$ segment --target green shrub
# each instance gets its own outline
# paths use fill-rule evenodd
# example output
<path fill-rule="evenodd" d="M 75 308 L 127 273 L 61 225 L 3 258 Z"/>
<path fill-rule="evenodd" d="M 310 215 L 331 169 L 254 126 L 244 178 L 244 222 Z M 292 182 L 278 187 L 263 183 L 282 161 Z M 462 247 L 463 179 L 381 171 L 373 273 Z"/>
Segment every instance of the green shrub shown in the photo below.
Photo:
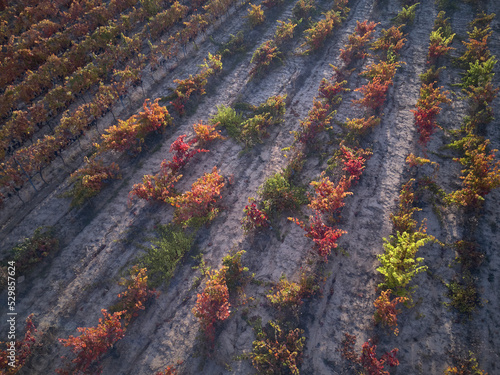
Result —
<path fill-rule="evenodd" d="M 475 87 L 484 86 L 492 80 L 494 75 L 493 70 L 497 61 L 493 56 L 483 63 L 477 60 L 473 63 L 469 63 L 469 68 L 462 79 L 462 86 L 465 90 L 471 86 Z"/>
<path fill-rule="evenodd" d="M 307 200 L 305 196 L 305 189 L 294 186 L 284 177 L 282 173 L 279 172 L 270 177 L 259 187 L 258 192 L 263 201 L 263 204 L 266 212 L 270 213 L 274 211 L 279 212 L 297 209 L 303 204 L 307 203 Z"/>
<path fill-rule="evenodd" d="M 271 291 L 266 296 L 272 306 L 281 312 L 286 314 L 290 313 L 294 316 L 298 316 L 299 311 L 302 304 L 302 294 L 301 285 L 293 282 L 288 281 L 285 275 L 283 275 Z"/>
<path fill-rule="evenodd" d="M 183 257 L 185 253 L 189 251 L 193 242 L 193 238 L 187 235 L 181 230 L 172 225 L 161 225 L 157 227 L 157 237 L 151 241 L 151 247 L 147 250 L 146 254 L 139 259 L 139 267 L 146 268 L 149 276 L 149 283 L 153 286 L 157 286 L 164 282 L 168 282 L 172 277 L 179 262 Z"/>
<path fill-rule="evenodd" d="M 385 252 L 377 256 L 382 265 L 376 269 L 384 276 L 385 281 L 378 286 L 381 288 L 388 289 L 392 289 L 397 296 L 405 296 L 409 293 L 406 288 L 414 276 L 423 271 L 427 270 L 427 266 L 420 265 L 424 259 L 420 257 L 415 258 L 418 249 L 430 241 L 430 237 L 423 232 L 418 231 L 413 233 L 405 232 L 401 233 L 397 233 L 396 237 L 390 235 L 390 240 L 384 239 L 383 245 Z"/>
<path fill-rule="evenodd" d="M 248 272 L 248 268 L 242 265 L 241 257 L 245 252 L 245 250 L 237 251 L 231 251 L 228 255 L 223 258 L 222 262 L 224 267 L 226 268 L 225 275 L 226 284 L 230 293 L 240 286 L 241 286 L 244 280 L 243 274 Z"/>
<path fill-rule="evenodd" d="M 8 259 L 15 261 L 16 273 L 19 275 L 33 267 L 33 265 L 40 262 L 51 253 L 56 252 L 59 248 L 59 243 L 58 239 L 54 237 L 54 229 L 51 227 L 39 227 L 34 232 L 33 236 L 25 239 L 11 250 L 13 259 Z"/>
<path fill-rule="evenodd" d="M 209 120 L 213 124 L 218 124 L 226 129 L 230 136 L 244 143 L 247 147 L 251 147 L 258 143 L 262 143 L 263 138 L 268 136 L 268 128 L 273 125 L 279 124 L 283 121 L 282 117 L 285 112 L 285 103 L 286 95 L 284 96 L 272 96 L 258 106 L 242 103 L 238 104 L 238 108 L 244 112 L 247 116 L 244 116 L 231 107 L 227 107 L 223 105 L 217 106 L 218 112 Z"/>
<path fill-rule="evenodd" d="M 448 289 L 448 296 L 451 300 L 451 302 L 445 304 L 445 306 L 454 308 L 460 312 L 470 317 L 477 308 L 482 305 L 478 293 L 475 283 L 475 278 L 467 270 L 463 275 L 461 281 L 455 280 L 446 285 Z"/>
<path fill-rule="evenodd" d="M 478 28 L 476 29 L 481 30 L 486 33 L 489 33 L 491 29 L 490 30 L 490 25 L 493 20 L 496 16 L 496 14 L 492 13 L 488 15 L 483 11 L 482 13 L 478 14 L 476 18 L 469 24 L 469 28 L 472 29 Z"/>
<path fill-rule="evenodd" d="M 239 31 L 236 35 L 230 34 L 230 38 L 229 38 L 228 42 L 222 44 L 219 49 L 217 53 L 223 57 L 227 57 L 233 55 L 237 53 L 241 53 L 245 52 L 248 48 L 244 39 L 244 35 L 243 31 Z"/>
<path fill-rule="evenodd" d="M 393 23 L 398 26 L 400 25 L 407 24 L 413 24 L 415 18 L 415 14 L 416 8 L 420 3 L 416 3 L 410 6 L 403 6 L 402 10 L 401 10 L 393 20 Z"/>
<path fill-rule="evenodd" d="M 258 114 L 243 122 L 241 134 L 240 138 L 243 143 L 248 147 L 253 147 L 257 143 L 262 143 L 264 138 L 269 136 L 267 129 L 272 125 L 271 116 L 268 114 Z"/>
<path fill-rule="evenodd" d="M 231 107 L 227 107 L 222 104 L 219 106 L 217 106 L 217 114 L 213 116 L 210 120 L 210 124 L 218 124 L 226 129 L 229 135 L 234 138 L 238 138 L 241 132 L 241 126 L 243 122 L 243 117 L 239 114 Z"/>
<path fill-rule="evenodd" d="M 267 99 L 266 102 L 260 104 L 255 110 L 255 114 L 269 114 L 272 118 L 273 124 L 277 124 L 283 121 L 282 117 L 286 111 L 286 105 L 285 100 L 286 102 L 287 95 L 282 96 L 276 95 L 278 96 L 272 96 Z"/>
<path fill-rule="evenodd" d="M 255 27 L 263 23 L 265 19 L 264 11 L 262 10 L 261 5 L 258 5 L 250 4 L 250 8 L 248 8 L 248 15 L 245 17 L 249 20 L 251 27 Z"/>
<path fill-rule="evenodd" d="M 312 14 L 315 11 L 316 7 L 314 0 L 299 0 L 294 6 L 292 9 L 292 14 L 293 16 L 296 20 L 305 19 L 309 18 Z"/>
<path fill-rule="evenodd" d="M 441 33 L 444 38 L 449 38 L 453 33 L 450 22 L 449 23 L 449 18 L 446 18 L 446 12 L 442 11 L 441 10 L 435 20 L 433 30 L 436 31 L 436 30 L 441 29 Z"/>
<path fill-rule="evenodd" d="M 443 67 L 440 67 L 437 69 L 433 64 L 425 73 L 421 73 L 419 77 L 422 83 L 428 85 L 438 80 L 440 72 L 445 69 L 447 68 Z"/>
<path fill-rule="evenodd" d="M 282 62 L 281 57 L 282 54 L 279 49 L 274 40 L 269 40 L 262 43 L 255 51 L 250 62 L 253 64 L 255 64 L 250 71 L 250 75 L 253 76 L 261 73 L 269 67 L 273 62 L 278 60 Z"/>

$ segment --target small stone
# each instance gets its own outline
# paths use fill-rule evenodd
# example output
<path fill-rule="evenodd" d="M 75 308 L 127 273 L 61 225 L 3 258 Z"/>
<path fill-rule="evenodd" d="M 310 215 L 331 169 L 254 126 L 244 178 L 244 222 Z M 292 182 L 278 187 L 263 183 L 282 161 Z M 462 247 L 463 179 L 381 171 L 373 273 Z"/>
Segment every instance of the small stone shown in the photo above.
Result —
<path fill-rule="evenodd" d="M 21 276 L 17 279 L 17 283 L 19 284 L 21 283 L 25 280 L 25 276 L 23 275 Z"/>

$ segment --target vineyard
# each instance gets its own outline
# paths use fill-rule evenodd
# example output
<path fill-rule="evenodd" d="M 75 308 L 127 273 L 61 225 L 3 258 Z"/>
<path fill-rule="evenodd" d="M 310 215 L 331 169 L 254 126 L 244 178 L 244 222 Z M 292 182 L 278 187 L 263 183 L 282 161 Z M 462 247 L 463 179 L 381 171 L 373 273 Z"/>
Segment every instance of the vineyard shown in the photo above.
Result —
<path fill-rule="evenodd" d="M 500 199 L 500 73 L 500 1 L 490 0 L 62 0 L 51 1 L 17 0 L 0 2 L 0 310 L 0 374 L 368 374 L 500 374 L 500 253 L 500 214 L 496 208 Z"/>

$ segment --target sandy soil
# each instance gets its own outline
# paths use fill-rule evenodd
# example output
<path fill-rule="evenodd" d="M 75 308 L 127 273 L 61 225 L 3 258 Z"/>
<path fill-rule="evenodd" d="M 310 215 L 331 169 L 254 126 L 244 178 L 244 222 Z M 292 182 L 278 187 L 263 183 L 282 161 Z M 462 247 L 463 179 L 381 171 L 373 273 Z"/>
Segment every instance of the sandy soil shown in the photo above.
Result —
<path fill-rule="evenodd" d="M 215 268 L 234 245 L 246 250 L 243 261 L 262 283 L 276 282 L 284 272 L 290 280 L 296 280 L 311 243 L 300 228 L 283 217 L 279 224 L 280 239 L 271 231 L 245 237 L 240 225 L 243 208 L 267 177 L 280 170 L 287 162 L 281 149 L 290 145 L 300 120 L 306 116 L 322 78 L 331 76 L 329 64 L 339 65 L 338 54 L 358 21 L 366 19 L 382 23 L 377 30 L 388 27 L 400 8 L 399 2 L 351 0 L 349 17 L 319 52 L 307 57 L 291 53 L 304 41 L 297 37 L 282 66 L 274 68 L 262 78 L 251 80 L 248 74 L 253 50 L 275 33 L 275 19 L 290 19 L 293 1 L 271 13 L 266 23 L 250 34 L 251 48 L 244 56 L 229 61 L 220 77 L 214 80 L 192 114 L 176 120 L 175 128 L 163 135 L 159 144 L 135 158 L 122 155 L 119 160 L 123 176 L 80 209 L 70 209 L 69 201 L 58 196 L 68 189 L 67 175 L 83 161 L 78 145 L 65 153 L 66 167 L 59 159 L 43 174 L 49 185 L 37 180 L 38 193 L 28 186 L 21 191 L 25 206 L 13 196 L 0 211 L 2 256 L 20 239 L 30 235 L 39 225 L 54 225 L 61 240 L 61 250 L 38 266 L 18 286 L 19 319 L 34 312 L 36 325 L 43 334 L 43 345 L 20 373 L 25 374 L 51 374 L 62 365 L 61 356 L 69 353 L 56 340 L 76 334 L 76 327 L 95 326 L 102 309 L 114 304 L 121 289 L 117 282 L 141 251 L 136 244 L 145 243 L 155 224 L 170 222 L 174 211 L 170 206 L 139 201 L 129 202 L 128 194 L 134 184 L 141 181 L 143 175 L 157 172 L 173 140 L 181 134 L 192 133 L 192 124 L 215 113 L 217 105 L 242 101 L 257 105 L 272 95 L 287 94 L 289 102 L 284 124 L 274 129 L 264 143 L 241 155 L 243 146 L 230 139 L 211 144 L 209 153 L 201 154 L 186 168 L 177 189 L 186 191 L 196 179 L 215 165 L 234 182 L 224 192 L 222 213 L 196 236 L 196 249 L 186 256 L 168 287 L 160 287 L 161 295 L 130 324 L 126 335 L 102 361 L 103 374 L 151 374 L 181 360 L 181 374 L 255 374 L 249 360 L 235 360 L 236 356 L 250 352 L 255 335 L 242 316 L 242 308 L 236 308 L 219 330 L 214 353 L 210 358 L 200 355 L 202 346 L 197 338 L 199 326 L 191 311 L 201 287 L 191 289 L 199 272 L 192 271 L 192 256 L 201 251 L 207 264 Z M 363 176 L 344 207 L 341 228 L 348 232 L 339 242 L 348 255 L 331 256 L 323 272 L 327 276 L 322 295 L 306 302 L 299 324 L 307 338 L 301 374 L 352 374 L 352 368 L 337 352 L 345 331 L 357 336 L 356 349 L 369 338 L 376 337 L 381 351 L 399 348 L 400 367 L 390 370 L 394 374 L 442 374 L 451 361 L 450 353 L 476 352 L 481 368 L 491 374 L 499 373 L 500 256 L 498 252 L 500 214 L 497 209 L 500 196 L 498 189 L 487 196 L 483 214 L 477 224 L 476 239 L 486 258 L 477 275 L 483 305 L 470 320 L 462 320 L 442 304 L 447 301 L 445 284 L 457 274 L 458 267 L 450 267 L 455 251 L 428 244 L 420 252 L 430 270 L 415 277 L 414 307 L 401 313 L 398 337 L 373 327 L 375 288 L 380 281 L 376 256 L 382 252 L 382 238 L 391 235 L 390 213 L 394 211 L 401 184 L 410 176 L 404 161 L 409 152 L 419 152 L 412 112 L 419 95 L 420 83 L 418 75 L 424 71 L 429 37 L 437 12 L 433 0 L 422 0 L 400 56 L 406 64 L 398 71 L 384 108 L 382 122 L 361 144 L 374 149 Z M 186 56 L 166 67 L 145 78 L 146 97 L 155 98 L 169 94 L 173 79 L 195 72 L 207 53 L 218 49 L 204 36 Z M 458 209 L 446 209 L 440 222 L 425 196 L 418 203 L 422 209 L 416 218 L 427 220 L 428 232 L 447 244 L 462 238 L 469 227 Z M 440 149 L 448 141 L 443 132 L 437 132 L 428 147 L 428 155 L 441 166 L 437 181 L 447 193 L 459 187 L 460 166 L 450 158 L 451 154 Z M 219 44 L 243 27 L 247 6 L 235 9 L 209 32 Z M 264 323 L 273 317 L 273 311 L 264 305 L 268 287 L 249 283 L 244 292 L 255 299 L 249 310 L 249 317 L 261 317 Z M 475 17 L 471 7 L 461 2 L 450 16 L 453 30 L 465 41 L 467 24 Z M 439 119 L 445 129 L 458 129 L 467 106 L 455 97 L 452 105 L 444 109 Z M 459 69 L 448 62 L 439 84 L 458 94 Z M 316 178 L 327 167 L 326 160 L 310 157 L 303 174 L 304 181 Z M 346 94 L 336 117 L 340 121 L 363 114 L 349 104 L 357 93 Z M 140 87 L 130 95 L 135 106 L 113 108 L 114 113 L 124 119 L 141 107 L 142 93 Z M 486 133 L 494 148 L 500 148 L 500 130 L 498 118 L 489 125 Z M 491 53 L 500 56 L 499 17 L 492 22 Z M 487 0 L 487 12 L 500 15 L 500 2 Z M 347 84 L 352 90 L 365 82 L 354 73 Z M 110 114 L 99 124 L 100 130 L 113 123 Z M 461 42 L 456 38 L 452 56 L 459 57 Z M 0 321 L 0 332 L 6 332 L 6 321 Z M 328 1 L 317 1 L 325 9 L 332 4 Z M 91 142 L 91 135 L 81 143 L 84 148 Z M 492 108 L 500 108 L 500 98 L 496 98 Z M 494 84 L 499 87 L 500 74 L 495 75 Z"/>

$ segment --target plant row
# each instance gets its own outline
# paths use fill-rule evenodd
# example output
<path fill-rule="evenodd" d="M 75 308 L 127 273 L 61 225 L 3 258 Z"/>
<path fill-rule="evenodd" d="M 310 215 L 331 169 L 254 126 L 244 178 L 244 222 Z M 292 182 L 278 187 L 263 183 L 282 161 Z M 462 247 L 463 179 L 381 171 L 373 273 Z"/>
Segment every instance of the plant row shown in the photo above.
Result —
<path fill-rule="evenodd" d="M 36 126 L 41 127 L 64 110 L 79 97 L 105 78 L 109 78 L 114 67 L 124 66 L 131 57 L 136 56 L 140 53 L 143 41 L 147 36 L 145 31 L 135 34 L 134 38 L 128 38 L 123 33 L 132 30 L 134 25 L 128 19 L 120 21 L 99 29 L 60 58 L 54 56 L 36 72 L 27 77 L 25 81 L 14 87 L 10 87 L 3 95 L 4 110 L 5 114 L 12 113 L 11 117 L 5 124 L 1 133 L 2 145 L 6 150 L 13 141 L 19 144 L 32 137 Z M 167 10 L 161 13 L 163 24 L 169 28 L 186 15 L 188 8 L 182 6 L 177 2 Z M 47 92 L 42 99 L 31 105 L 27 111 L 11 111 L 16 107 L 16 103 L 21 102 L 28 106 L 34 98 L 43 92 Z M 61 84 L 54 83 L 60 79 L 65 81 Z M 98 55 L 94 54 L 98 51 L 102 52 Z"/>
<path fill-rule="evenodd" d="M 99 49 L 93 48 L 103 30 L 107 29 L 106 25 L 121 14 L 139 2 L 135 0 L 126 1 L 111 1 L 107 7 L 103 2 L 73 1 L 67 12 L 60 12 L 44 19 L 32 27 L 18 38 L 9 37 L 3 47 L 2 62 L 2 72 L 0 76 L 0 87 L 4 88 L 18 79 L 36 69 L 40 72 L 40 68 L 49 60 L 59 61 L 58 57 L 63 51 L 67 51 L 60 56 L 78 67 L 88 56 L 81 52 L 91 52 Z M 145 19 L 145 10 L 141 7 L 133 12 L 121 19 Z M 44 8 L 48 10 L 56 10 L 55 6 L 46 4 Z M 73 43 L 81 38 L 85 38 L 81 42 Z M 3 110 L 0 117 L 5 117 Z"/>
<path fill-rule="evenodd" d="M 33 135 L 36 126 L 40 127 L 75 101 L 78 95 L 82 95 L 90 88 L 107 76 L 114 66 L 124 65 L 127 59 L 139 53 L 144 43 L 143 40 L 156 40 L 168 29 L 189 13 L 190 8 L 176 2 L 166 10 L 158 13 L 151 17 L 143 29 L 132 38 L 127 37 L 122 33 L 132 30 L 133 26 L 144 19 L 135 15 L 141 11 L 136 10 L 126 18 L 122 18 L 114 24 L 105 27 L 101 27 L 93 34 L 73 48 L 68 52 L 69 56 L 59 58 L 55 56 L 37 72 L 33 73 L 26 81 L 4 93 L 5 113 L 11 113 L 18 99 L 27 104 L 40 93 L 44 92 L 55 84 L 53 79 L 64 78 L 65 82 L 58 85 L 47 93 L 42 100 L 33 105 L 26 111 L 15 111 L 3 130 L 1 134 L 2 145 L 6 150 L 12 142 L 18 145 Z M 194 14 L 184 23 L 184 27 L 168 40 L 168 50 L 173 49 L 176 44 L 184 44 L 183 35 L 187 32 L 193 39 L 200 31 L 200 24 L 207 25 L 221 15 L 221 10 L 225 9 L 232 3 L 227 1 L 213 0 L 204 6 L 209 10 L 204 14 Z M 150 58 L 154 59 L 161 41 L 159 45 L 155 46 L 150 43 Z M 92 53 L 99 50 L 103 52 L 97 57 Z M 173 55 L 171 50 L 166 56 Z M 70 54 L 75 49 L 75 55 Z M 92 56 L 96 57 L 90 62 Z"/>
<path fill-rule="evenodd" d="M 101 141 L 95 144 L 97 151 L 89 158 L 85 159 L 85 165 L 71 175 L 70 180 L 73 186 L 66 196 L 72 197 L 72 206 L 80 205 L 93 196 L 99 193 L 106 181 L 119 177 L 119 166 L 115 163 L 104 165 L 102 159 L 103 154 L 108 152 L 119 153 L 128 152 L 134 154 L 140 152 L 141 146 L 148 135 L 154 132 L 158 132 L 173 124 L 173 120 L 166 107 L 160 106 L 157 99 L 151 103 L 147 98 L 143 105 L 144 111 L 132 116 L 125 121 L 119 120 L 117 125 L 110 126 L 101 137 Z M 167 181 L 175 181 L 174 175 L 194 154 L 187 157 L 189 147 L 199 140 L 195 138 L 188 143 L 184 141 L 185 135 L 178 138 L 171 148 L 171 152 L 176 152 L 174 161 L 177 165 L 171 168 L 162 164 L 162 176 L 145 176 L 143 188 L 136 191 L 143 198 L 146 191 L 153 195 L 157 199 L 164 194 L 160 186 L 165 188 L 171 184 Z M 220 56 L 209 55 L 209 59 L 205 61 L 200 73 L 185 80 L 174 80 L 179 84 L 173 93 L 178 96 L 176 100 L 179 104 L 185 103 L 193 93 L 203 94 L 207 79 L 212 75 L 221 70 Z M 214 128 L 201 124 L 195 126 L 195 131 L 200 136 L 200 142 L 205 142 L 218 138 Z M 186 82 L 198 82 L 198 84 L 189 86 Z M 166 175 L 168 168 L 175 172 Z M 155 182 L 159 183 L 158 189 L 155 186 Z M 149 188 L 145 189 L 146 184 Z"/>
<path fill-rule="evenodd" d="M 296 153 L 283 173 L 278 173 L 267 180 L 258 191 L 262 201 L 259 208 L 252 198 L 244 210 L 245 215 L 242 222 L 245 231 L 270 226 L 269 216 L 275 211 L 295 209 L 301 205 L 299 189 L 293 186 L 287 179 L 299 172 L 305 156 L 304 152 L 329 125 L 335 113 L 330 111 L 329 107 L 340 103 L 345 84 L 348 73 L 334 67 L 334 75 L 331 80 L 323 79 L 318 90 L 319 96 L 313 100 L 313 108 L 306 119 L 301 122 L 301 130 L 296 132 L 294 145 L 286 150 Z M 303 299 L 313 294 L 314 275 L 302 274 L 300 284 L 287 281 L 286 277 L 282 278 L 268 298 L 271 305 L 279 311 L 281 320 L 277 322 L 272 321 L 262 329 L 257 329 L 257 339 L 254 343 L 251 358 L 255 368 L 261 373 L 280 373 L 287 371 L 298 374 L 298 366 L 305 341 L 302 331 L 293 327 L 284 317 L 291 315 L 297 317 Z M 345 232 L 335 226 L 338 221 L 340 210 L 344 205 L 344 198 L 352 193 L 348 191 L 352 184 L 361 176 L 366 160 L 370 155 L 368 151 L 358 148 L 351 148 L 341 143 L 339 152 L 343 163 L 343 169 L 346 174 L 335 184 L 323 172 L 321 180 L 310 182 L 315 190 L 314 196 L 310 198 L 309 206 L 315 214 L 310 216 L 309 223 L 305 224 L 294 218 L 290 218 L 306 231 L 306 236 L 312 239 L 315 245 L 315 252 L 324 262 L 337 245 L 336 241 Z M 375 356 L 375 346 L 368 342 L 363 347 L 362 361 L 364 368 L 368 370 L 376 364 L 383 367 L 384 362 L 394 365 L 398 364 L 395 356 L 397 349 L 377 360 Z M 354 34 L 350 38 L 345 50 L 355 51 L 364 57 L 363 49 L 370 36 L 365 36 L 365 42 L 359 43 L 365 34 L 373 32 L 375 24 L 366 22 L 358 24 Z M 349 56 L 345 52 L 341 52 L 344 57 Z M 344 60 L 347 66 L 351 61 Z M 350 47 L 356 43 L 358 47 Z"/>
<path fill-rule="evenodd" d="M 64 347 L 70 348 L 73 355 L 70 361 L 66 358 L 65 368 L 57 369 L 56 373 L 60 374 L 101 373 L 102 369 L 99 366 L 98 362 L 116 342 L 123 338 L 129 325 L 134 317 L 138 316 L 139 311 L 144 310 L 147 302 L 153 297 L 157 297 L 159 293 L 149 287 L 148 282 L 147 270 L 144 268 L 132 267 L 130 279 L 125 279 L 119 284 L 126 286 L 126 290 L 118 295 L 118 302 L 110 307 L 111 312 L 105 309 L 100 310 L 104 317 L 99 319 L 98 325 L 94 327 L 77 328 L 79 336 L 70 335 L 67 339 L 58 339 Z M 32 321 L 33 314 L 26 319 L 25 337 L 20 341 L 15 341 L 15 353 L 11 359 L 9 349 L 0 351 L 0 368 L 7 374 L 15 374 L 22 368 L 31 355 L 36 354 L 36 348 L 42 344 L 38 342 L 40 338 L 36 336 L 37 331 Z"/>
<path fill-rule="evenodd" d="M 99 110 L 104 109 L 99 115 L 105 114 L 111 105 L 121 98 L 124 93 L 124 84 L 128 80 L 133 80 L 137 82 L 139 75 L 145 56 L 140 54 L 137 62 L 139 65 L 138 69 L 132 70 L 128 67 L 124 70 L 120 72 L 115 72 L 115 76 L 125 82 L 119 82 L 112 85 L 118 87 L 121 91 L 113 90 L 114 87 L 109 88 L 101 85 L 100 89 L 106 89 L 106 99 L 103 103 L 102 96 L 93 98 L 96 103 L 87 104 L 80 106 L 69 119 L 74 121 L 65 121 L 65 124 L 75 123 L 86 126 L 94 124 L 97 117 L 90 113 L 90 117 L 85 112 L 97 107 Z M 47 136 L 42 140 L 38 140 L 36 144 L 31 146 L 38 150 L 44 149 L 42 167 L 46 166 L 54 157 L 53 154 L 58 155 L 63 148 L 76 139 L 84 129 L 80 128 L 70 130 L 56 128 L 56 136 Z M 2 185 L 6 188 L 8 192 L 17 192 L 24 182 L 24 179 L 28 173 L 22 172 L 26 165 L 20 165 L 14 157 L 3 165 Z M 180 105 L 187 99 L 192 91 L 192 84 L 188 79 L 185 86 L 179 89 L 176 102 Z M 58 137 L 57 134 L 58 129 L 66 135 L 68 133 L 73 137 L 70 143 L 65 137 Z M 218 0 L 214 0 L 207 5 L 215 4 Z M 179 88 L 184 83 L 179 80 Z M 194 84 L 203 84 L 203 81 Z M 64 115 L 61 121 L 65 119 Z M 26 168 L 32 170 L 35 168 Z"/>

